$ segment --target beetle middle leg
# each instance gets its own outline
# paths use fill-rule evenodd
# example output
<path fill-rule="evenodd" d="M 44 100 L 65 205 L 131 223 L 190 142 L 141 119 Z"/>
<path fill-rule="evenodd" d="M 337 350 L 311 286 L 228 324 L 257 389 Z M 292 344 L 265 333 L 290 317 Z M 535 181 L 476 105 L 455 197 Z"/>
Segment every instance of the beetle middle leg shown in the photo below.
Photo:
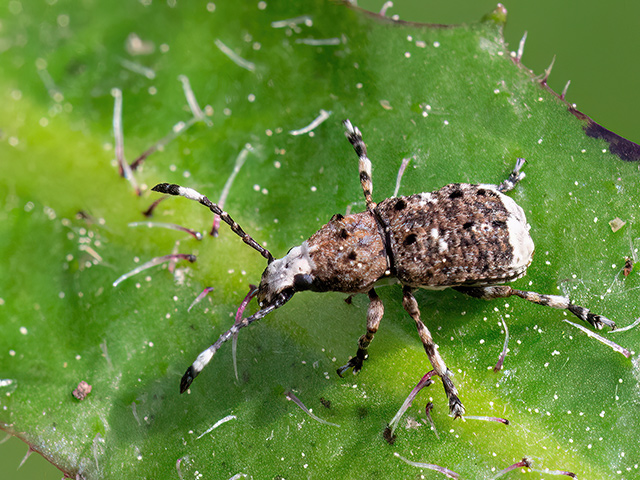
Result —
<path fill-rule="evenodd" d="M 461 417 L 465 411 L 464 407 L 459 398 L 457 390 L 450 377 L 450 372 L 443 360 L 438 351 L 438 347 L 435 343 L 426 325 L 422 322 L 418 305 L 416 300 L 412 293 L 412 288 L 404 285 L 403 292 L 403 307 L 415 321 L 421 339 L 428 357 L 437 375 L 441 377 L 443 383 L 444 389 L 449 401 L 450 414 L 455 418 Z"/>
<path fill-rule="evenodd" d="M 367 359 L 368 355 L 368 347 L 377 331 L 384 312 L 384 307 L 382 302 L 373 288 L 368 293 L 370 301 L 367 316 L 367 332 L 361 336 L 358 342 L 358 349 L 355 357 L 353 357 L 343 366 L 337 369 L 337 373 L 341 377 L 349 368 L 353 368 L 353 374 L 358 373 L 361 369 L 363 365 L 363 361 Z"/>
<path fill-rule="evenodd" d="M 535 292 L 518 290 L 511 287 L 502 285 L 502 286 L 470 287 L 454 287 L 454 289 L 470 296 L 487 300 L 498 298 L 506 298 L 514 295 L 529 301 L 533 303 L 559 309 L 565 309 L 584 321 L 589 323 L 597 329 L 601 329 L 605 326 L 610 327 L 613 331 L 616 327 L 616 323 L 603 316 L 593 313 L 587 308 L 573 304 L 568 297 L 563 296 L 539 294 Z"/>

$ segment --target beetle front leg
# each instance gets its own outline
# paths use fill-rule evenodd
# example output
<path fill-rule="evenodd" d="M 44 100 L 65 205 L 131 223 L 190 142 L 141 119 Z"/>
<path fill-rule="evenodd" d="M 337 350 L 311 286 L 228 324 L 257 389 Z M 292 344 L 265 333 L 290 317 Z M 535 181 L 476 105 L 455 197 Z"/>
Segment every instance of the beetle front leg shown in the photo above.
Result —
<path fill-rule="evenodd" d="M 405 286 L 403 290 L 403 307 L 415 321 L 417 329 L 428 357 L 437 375 L 440 376 L 443 382 L 444 389 L 449 401 L 450 414 L 455 418 L 461 417 L 465 411 L 464 407 L 459 398 L 457 390 L 450 377 L 450 372 L 438 351 L 438 347 L 435 343 L 426 325 L 422 322 L 418 305 L 416 300 L 412 293 L 412 287 Z"/>
<path fill-rule="evenodd" d="M 373 288 L 368 293 L 370 301 L 367 316 L 367 332 L 361 336 L 358 342 L 358 350 L 355 357 L 351 358 L 348 363 L 337 369 L 337 373 L 341 378 L 348 369 L 353 368 L 354 375 L 359 372 L 363 365 L 363 361 L 367 359 L 368 355 L 368 347 L 377 331 L 384 312 L 384 307 L 382 302 Z"/>

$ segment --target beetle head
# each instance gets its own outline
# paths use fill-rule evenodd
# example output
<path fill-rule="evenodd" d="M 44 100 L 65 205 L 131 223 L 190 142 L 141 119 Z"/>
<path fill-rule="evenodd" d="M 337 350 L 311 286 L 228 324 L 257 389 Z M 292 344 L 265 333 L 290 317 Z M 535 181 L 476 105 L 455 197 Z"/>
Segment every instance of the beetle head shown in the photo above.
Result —
<path fill-rule="evenodd" d="M 263 272 L 257 295 L 258 302 L 261 308 L 273 305 L 281 306 L 285 303 L 297 292 L 311 289 L 314 278 L 313 273 L 315 266 L 309 255 L 309 249 L 306 241 L 302 245 L 292 248 L 285 257 L 272 261 Z"/>

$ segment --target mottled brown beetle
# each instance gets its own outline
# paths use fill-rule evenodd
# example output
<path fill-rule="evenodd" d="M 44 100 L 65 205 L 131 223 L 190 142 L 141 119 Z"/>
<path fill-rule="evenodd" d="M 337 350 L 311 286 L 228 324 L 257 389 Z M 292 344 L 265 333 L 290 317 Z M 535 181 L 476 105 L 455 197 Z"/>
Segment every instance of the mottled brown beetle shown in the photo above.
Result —
<path fill-rule="evenodd" d="M 452 416 L 459 417 L 465 412 L 450 374 L 428 329 L 421 319 L 419 308 L 412 291 L 417 287 L 435 290 L 451 288 L 473 297 L 489 299 L 517 296 L 534 303 L 567 310 L 600 330 L 605 325 L 614 330 L 615 322 L 572 303 L 567 297 L 517 290 L 503 284 L 523 277 L 532 259 L 534 248 L 523 209 L 503 193 L 512 189 L 525 175 L 520 171 L 525 159 L 519 159 L 509 177 L 499 185 L 487 184 L 450 184 L 434 192 L 388 198 L 377 204 L 372 200 L 371 166 L 361 132 L 345 119 L 346 134 L 359 158 L 360 179 L 367 207 L 366 211 L 345 216 L 337 214 L 308 240 L 290 250 L 284 258 L 277 259 L 251 237 L 225 212 L 205 196 L 192 189 L 166 183 L 155 186 L 154 191 L 185 197 L 203 204 L 230 226 L 232 230 L 267 259 L 268 265 L 263 273 L 257 294 L 260 310 L 223 333 L 216 342 L 198 356 L 181 380 L 180 391 L 185 392 L 222 344 L 240 330 L 285 304 L 297 292 L 308 290 L 319 292 L 367 293 L 370 300 L 367 317 L 367 332 L 359 338 L 357 354 L 337 370 L 340 376 L 352 367 L 354 374 L 361 369 L 371 342 L 383 316 L 383 305 L 374 288 L 377 284 L 395 281 L 403 285 L 403 306 L 415 322 L 427 355 L 436 373 L 442 380 Z"/>

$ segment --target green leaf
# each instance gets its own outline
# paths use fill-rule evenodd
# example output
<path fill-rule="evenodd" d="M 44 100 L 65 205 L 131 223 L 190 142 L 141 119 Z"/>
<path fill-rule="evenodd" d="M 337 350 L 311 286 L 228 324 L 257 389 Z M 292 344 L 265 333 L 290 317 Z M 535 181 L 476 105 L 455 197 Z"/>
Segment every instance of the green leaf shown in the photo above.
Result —
<path fill-rule="evenodd" d="M 484 302 L 450 291 L 417 293 L 422 313 L 450 367 L 469 414 L 505 417 L 512 425 L 451 420 L 439 383 L 422 393 L 407 414 L 423 426 L 398 429 L 394 446 L 383 441 L 383 430 L 429 365 L 396 286 L 380 289 L 386 314 L 361 374 L 341 380 L 333 372 L 355 352 L 358 337 L 364 332 L 367 300 L 360 295 L 349 306 L 340 294 L 301 293 L 278 311 L 239 334 L 237 382 L 234 376 L 230 345 L 225 345 L 184 396 L 178 393 L 179 378 L 198 353 L 230 326 L 237 307 L 264 267 L 264 260 L 223 226 L 218 237 L 198 241 L 176 231 L 128 227 L 158 196 L 146 187 L 164 181 L 189 185 L 217 200 L 245 144 L 253 146 L 230 191 L 225 208 L 249 232 L 279 257 L 313 233 L 335 213 L 363 209 L 356 159 L 342 132 L 341 119 L 350 118 L 363 132 L 373 162 L 374 199 L 392 196 L 402 157 L 412 158 L 399 190 L 401 195 L 434 190 L 451 182 L 500 183 L 520 156 L 526 158 L 526 178 L 511 195 L 526 211 L 537 251 L 528 275 L 514 284 L 518 288 L 571 296 L 573 301 L 626 326 L 637 316 L 638 272 L 622 276 L 623 261 L 637 250 L 638 165 L 611 153 L 617 145 L 633 159 L 636 145 L 611 136 L 569 107 L 510 55 L 501 36 L 506 13 L 498 9 L 479 23 L 457 27 L 425 26 L 390 21 L 342 5 L 318 1 L 301 7 L 287 2 L 194 4 L 75 2 L 42 6 L 11 1 L 0 67 L 0 116 L 8 120 L 1 132 L 0 304 L 0 426 L 28 443 L 68 475 L 89 478 L 228 478 L 241 472 L 252 478 L 406 478 L 421 472 L 393 455 L 444 466 L 467 478 L 488 478 L 527 455 L 537 469 L 568 470 L 583 478 L 616 479 L 636 469 L 638 436 L 637 357 L 628 360 L 563 322 L 563 312 L 515 300 Z M 191 119 L 178 75 L 187 75 L 200 105 L 209 105 L 211 128 L 201 121 L 147 159 L 136 177 L 144 189 L 140 198 L 118 174 L 112 147 L 113 87 L 122 89 L 126 156 L 130 161 L 166 135 L 177 122 Z M 203 207 L 174 197 L 159 204 L 153 219 L 206 230 L 213 218 Z M 111 286 L 119 276 L 150 259 L 170 253 L 179 239 L 179 252 L 197 254 L 196 264 L 178 264 L 178 275 L 159 267 Z M 510 350 L 502 373 L 491 372 L 503 345 L 502 319 L 510 326 Z M 284 396 L 290 390 L 319 417 L 340 427 L 317 423 Z M 316 118 L 322 109 L 333 113 L 309 135 L 290 135 Z M 640 336 L 633 330 L 605 336 L 633 350 Z M 133 31 L 152 50 L 133 56 L 125 47 Z M 439 439 L 429 430 L 422 412 L 430 397 Z M 93 388 L 82 402 L 70 394 L 83 379 Z M 216 289 L 188 313 L 187 308 L 206 285 Z M 618 217 L 627 223 L 614 233 L 608 222 Z M 223 44 L 249 65 L 220 50 Z"/>

